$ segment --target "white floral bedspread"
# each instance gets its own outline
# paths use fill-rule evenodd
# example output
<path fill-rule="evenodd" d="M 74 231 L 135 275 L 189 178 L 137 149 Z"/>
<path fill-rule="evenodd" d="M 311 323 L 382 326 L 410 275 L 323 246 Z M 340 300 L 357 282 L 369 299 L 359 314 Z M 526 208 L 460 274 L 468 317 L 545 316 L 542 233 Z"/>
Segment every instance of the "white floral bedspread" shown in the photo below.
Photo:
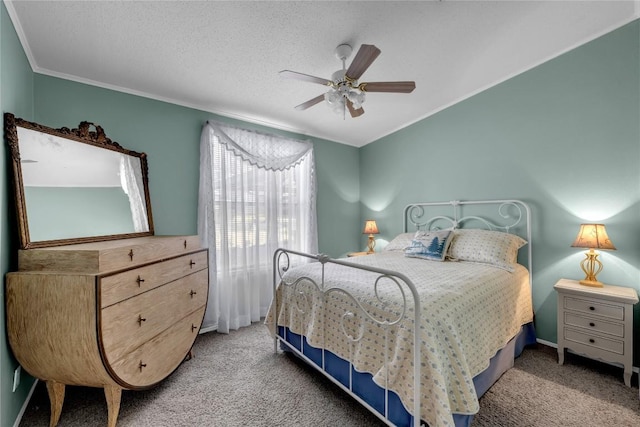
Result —
<path fill-rule="evenodd" d="M 401 252 L 383 252 L 373 255 L 349 258 L 349 262 L 402 272 L 417 288 L 422 307 L 421 333 L 422 337 L 421 416 L 431 427 L 453 425 L 452 413 L 473 414 L 478 413 L 479 405 L 472 378 L 488 367 L 490 358 L 520 330 L 521 326 L 534 320 L 528 271 L 520 265 L 513 274 L 485 264 L 458 262 L 439 262 L 405 257 Z M 353 299 L 341 292 L 329 288 L 345 289 L 375 318 L 392 322 L 402 312 L 402 298 L 397 286 L 387 279 L 380 281 L 378 289 L 379 301 L 372 290 L 378 274 L 334 264 L 326 263 L 325 269 L 324 297 L 309 280 L 303 279 L 295 286 L 297 291 L 306 291 L 306 297 L 299 296 L 292 286 L 278 286 L 277 299 L 284 298 L 291 302 L 286 305 L 278 304 L 278 325 L 289 327 L 293 332 L 305 335 L 311 345 L 331 351 L 344 359 L 350 360 L 358 371 L 372 374 L 376 383 L 396 392 L 409 412 L 413 413 L 413 299 L 406 287 L 407 315 L 397 325 L 384 327 L 363 318 Z M 283 278 L 289 284 L 305 276 L 321 284 L 321 263 L 311 263 L 288 271 Z M 352 345 L 345 337 L 343 330 L 355 337 L 362 333 L 362 339 Z M 265 322 L 273 330 L 273 304 Z M 385 369 L 385 335 L 389 363 Z M 353 312 L 355 317 L 342 318 L 345 312 Z"/>

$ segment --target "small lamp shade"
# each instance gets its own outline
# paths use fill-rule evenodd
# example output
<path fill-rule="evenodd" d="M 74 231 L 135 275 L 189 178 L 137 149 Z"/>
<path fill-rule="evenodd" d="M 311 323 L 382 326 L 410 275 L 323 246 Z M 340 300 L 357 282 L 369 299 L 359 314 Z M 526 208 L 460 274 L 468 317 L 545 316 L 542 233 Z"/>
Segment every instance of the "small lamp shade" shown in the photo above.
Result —
<path fill-rule="evenodd" d="M 585 258 L 581 263 L 581 267 L 587 277 L 578 283 L 588 286 L 597 287 L 601 287 L 604 285 L 597 280 L 597 276 L 601 271 L 603 267 L 602 263 L 598 258 L 599 254 L 594 251 L 594 249 L 609 250 L 617 250 L 608 237 L 604 224 L 581 224 L 579 232 L 571 247 L 589 248 L 589 251 L 585 252 Z"/>
<path fill-rule="evenodd" d="M 373 234 L 378 234 L 379 232 L 377 225 L 375 220 L 366 220 L 365 225 L 363 230 L 363 234 L 369 234 L 368 243 L 368 249 L 367 253 L 373 253 L 375 246 L 375 240 Z"/>
<path fill-rule="evenodd" d="M 366 220 L 363 232 L 363 234 L 379 234 L 379 231 L 375 220 Z"/>

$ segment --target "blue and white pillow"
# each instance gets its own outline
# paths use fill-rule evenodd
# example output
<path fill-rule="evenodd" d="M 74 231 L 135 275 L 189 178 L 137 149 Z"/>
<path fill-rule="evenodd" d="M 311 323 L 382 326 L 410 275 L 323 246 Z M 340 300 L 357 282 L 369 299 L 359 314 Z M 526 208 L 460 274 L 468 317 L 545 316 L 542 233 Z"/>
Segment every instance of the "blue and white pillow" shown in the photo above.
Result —
<path fill-rule="evenodd" d="M 405 256 L 437 261 L 444 261 L 451 240 L 452 234 L 452 230 L 440 230 L 438 231 L 417 231 L 414 236 L 410 246 L 405 249 Z"/>

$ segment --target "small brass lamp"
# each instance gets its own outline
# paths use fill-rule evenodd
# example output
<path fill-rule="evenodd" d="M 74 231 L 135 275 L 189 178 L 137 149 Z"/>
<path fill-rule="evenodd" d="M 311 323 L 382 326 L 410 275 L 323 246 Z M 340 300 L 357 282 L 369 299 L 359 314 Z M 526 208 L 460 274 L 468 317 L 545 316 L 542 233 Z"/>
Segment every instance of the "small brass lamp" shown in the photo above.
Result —
<path fill-rule="evenodd" d="M 367 253 L 371 254 L 374 252 L 375 244 L 375 240 L 373 235 L 379 233 L 376 222 L 375 220 L 366 220 L 363 232 L 363 234 L 369 234 L 368 241 L 368 249 Z"/>
<path fill-rule="evenodd" d="M 609 250 L 616 250 L 615 246 L 610 242 L 604 224 L 581 224 L 579 232 L 571 247 L 589 248 L 589 251 L 585 252 L 586 257 L 581 263 L 581 267 L 587 277 L 579 282 L 580 284 L 593 287 L 601 287 L 604 285 L 596 279 L 597 274 L 601 272 L 603 266 L 602 262 L 598 259 L 599 254 L 594 251 L 594 249 Z"/>

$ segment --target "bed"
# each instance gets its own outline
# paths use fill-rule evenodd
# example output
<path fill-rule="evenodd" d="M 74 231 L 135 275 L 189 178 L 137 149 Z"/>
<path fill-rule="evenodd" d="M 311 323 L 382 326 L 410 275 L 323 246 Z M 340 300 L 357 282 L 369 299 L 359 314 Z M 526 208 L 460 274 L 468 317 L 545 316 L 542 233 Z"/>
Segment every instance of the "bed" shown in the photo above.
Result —
<path fill-rule="evenodd" d="M 294 352 L 390 426 L 468 426 L 479 409 L 479 398 L 510 367 L 525 345 L 535 342 L 531 296 L 531 215 L 529 207 L 520 200 L 492 200 L 420 203 L 408 204 L 403 213 L 403 231 L 380 252 L 355 258 L 337 259 L 282 249 L 274 253 L 274 297 L 265 321 L 274 339 L 274 349 Z"/>

